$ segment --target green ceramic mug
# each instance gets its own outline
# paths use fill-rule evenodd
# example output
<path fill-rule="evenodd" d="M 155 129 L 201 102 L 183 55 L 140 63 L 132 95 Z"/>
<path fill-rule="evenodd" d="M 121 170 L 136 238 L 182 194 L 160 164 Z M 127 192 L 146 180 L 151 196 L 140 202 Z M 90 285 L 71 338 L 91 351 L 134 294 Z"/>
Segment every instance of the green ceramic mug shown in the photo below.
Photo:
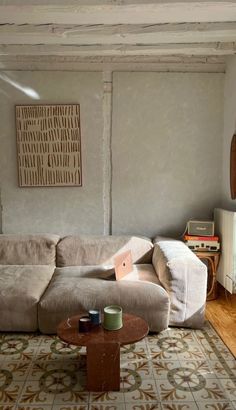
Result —
<path fill-rule="evenodd" d="M 122 319 L 122 309 L 120 306 L 116 305 L 111 305 L 104 308 L 104 320 L 103 327 L 107 330 L 117 330 L 121 328 L 122 328 L 123 324 Z"/>

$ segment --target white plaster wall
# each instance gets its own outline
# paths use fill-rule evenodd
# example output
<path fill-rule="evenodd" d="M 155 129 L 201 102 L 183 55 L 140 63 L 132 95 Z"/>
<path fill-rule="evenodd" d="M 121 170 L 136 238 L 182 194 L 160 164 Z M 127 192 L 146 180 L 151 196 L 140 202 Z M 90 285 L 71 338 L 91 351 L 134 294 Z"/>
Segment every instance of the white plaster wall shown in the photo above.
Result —
<path fill-rule="evenodd" d="M 213 208 L 220 205 L 221 194 L 223 90 L 224 74 L 164 73 L 130 73 L 113 73 L 112 152 L 112 184 L 111 188 L 113 233 L 133 233 L 151 236 L 158 234 L 181 234 L 187 221 L 190 217 L 201 218 L 211 217 Z M 106 212 L 104 198 L 104 188 L 108 184 L 109 173 L 104 172 L 104 166 L 109 158 L 103 157 L 110 154 L 110 147 L 101 147 L 104 140 L 103 128 L 108 128 L 103 123 L 110 109 L 109 105 L 104 104 L 102 73 L 62 72 L 29 72 L 15 71 L 0 74 L 5 76 L 0 81 L 0 204 L 3 208 L 2 215 L 2 229 L 4 233 L 25 232 L 53 232 L 61 234 L 80 233 L 102 234 L 104 230 L 104 216 Z M 81 104 L 83 183 L 83 187 L 67 188 L 19 188 L 17 178 L 14 105 L 28 103 L 50 103 L 77 102 Z M 22 87 L 30 87 L 39 94 L 41 100 L 33 100 L 25 95 Z M 109 135 L 106 140 L 109 145 Z"/>
<path fill-rule="evenodd" d="M 231 140 L 234 133 L 236 129 L 236 57 L 233 57 L 228 60 L 225 78 L 224 101 L 224 121 L 223 144 L 223 157 L 222 180 L 222 204 L 224 208 L 229 210 L 236 211 L 236 201 L 231 199 L 230 186 L 230 152 Z"/>
<path fill-rule="evenodd" d="M 51 232 L 63 234 L 68 234 L 76 232 L 97 234 L 103 232 L 102 167 L 102 138 L 103 124 L 102 101 L 103 94 L 102 73 L 48 72 L 15 72 L 0 73 L 0 180 L 2 208 L 2 229 L 3 233 L 28 232 Z M 82 164 L 83 186 L 70 188 L 19 188 L 17 180 L 16 151 L 15 120 L 14 104 L 47 103 L 68 103 L 80 103 L 81 112 L 82 142 Z M 24 91 L 24 87 L 29 87 L 39 94 L 40 99 L 36 100 L 26 96 Z"/>
<path fill-rule="evenodd" d="M 137 233 L 152 236 L 158 233 L 180 235 L 184 229 L 187 220 L 191 218 L 211 218 L 214 207 L 220 206 L 221 196 L 222 149 L 223 115 L 223 74 L 189 73 L 136 73 L 114 73 L 113 78 L 113 119 L 112 142 L 113 175 L 112 196 L 113 233 Z"/>

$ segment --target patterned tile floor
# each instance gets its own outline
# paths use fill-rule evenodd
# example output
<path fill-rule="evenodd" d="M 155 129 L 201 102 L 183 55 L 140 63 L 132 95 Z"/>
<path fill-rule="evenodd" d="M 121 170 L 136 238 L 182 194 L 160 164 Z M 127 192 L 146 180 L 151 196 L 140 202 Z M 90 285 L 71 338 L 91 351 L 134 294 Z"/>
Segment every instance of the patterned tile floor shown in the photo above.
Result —
<path fill-rule="evenodd" d="M 229 410 L 236 409 L 236 361 L 208 322 L 203 330 L 193 330 L 172 328 L 157 334 L 149 335 L 146 339 L 134 345 L 129 345 L 122 348 L 121 361 L 121 392 L 107 392 L 95 393 L 86 391 L 86 357 L 84 348 L 65 345 L 55 336 L 51 337 L 34 334 L 9 334 L 0 333 L 0 410 L 189 410 L 203 409 L 212 410 Z"/>

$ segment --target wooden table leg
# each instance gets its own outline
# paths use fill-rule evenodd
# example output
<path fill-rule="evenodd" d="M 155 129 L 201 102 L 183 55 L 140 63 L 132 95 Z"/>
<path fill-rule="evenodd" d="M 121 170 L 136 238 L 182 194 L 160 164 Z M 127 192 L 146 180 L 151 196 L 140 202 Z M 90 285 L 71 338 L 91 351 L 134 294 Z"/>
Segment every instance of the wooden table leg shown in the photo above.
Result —
<path fill-rule="evenodd" d="M 94 344 L 92 343 L 87 346 L 87 389 L 90 391 L 120 391 L 120 344 L 115 342 L 102 343 Z"/>

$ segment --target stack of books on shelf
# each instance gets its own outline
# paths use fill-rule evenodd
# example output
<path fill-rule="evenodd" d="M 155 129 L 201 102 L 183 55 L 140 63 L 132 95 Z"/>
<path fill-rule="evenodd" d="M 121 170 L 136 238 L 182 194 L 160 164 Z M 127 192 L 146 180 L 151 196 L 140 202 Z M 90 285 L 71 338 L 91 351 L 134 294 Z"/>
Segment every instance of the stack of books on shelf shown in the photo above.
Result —
<path fill-rule="evenodd" d="M 186 234 L 183 239 L 184 239 L 185 244 L 193 251 L 197 252 L 216 252 L 220 250 L 220 246 L 219 237 L 217 236 L 199 236 Z"/>

